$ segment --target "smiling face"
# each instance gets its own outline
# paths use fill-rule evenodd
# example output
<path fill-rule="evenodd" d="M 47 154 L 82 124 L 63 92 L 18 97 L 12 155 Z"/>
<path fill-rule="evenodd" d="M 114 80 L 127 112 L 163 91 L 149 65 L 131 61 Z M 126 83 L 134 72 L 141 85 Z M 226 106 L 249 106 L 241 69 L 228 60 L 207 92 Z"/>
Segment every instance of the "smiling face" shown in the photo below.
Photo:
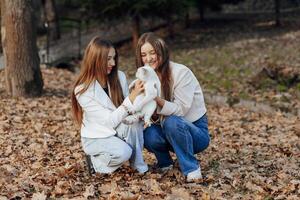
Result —
<path fill-rule="evenodd" d="M 116 53 L 115 49 L 111 47 L 109 50 L 107 63 L 107 74 L 110 74 L 112 70 L 116 63 L 115 61 Z"/>
<path fill-rule="evenodd" d="M 141 55 L 142 61 L 144 65 L 148 64 L 150 66 L 154 69 L 156 69 L 159 65 L 159 59 L 158 55 L 155 50 L 153 46 L 149 43 L 147 42 L 141 46 Z"/>

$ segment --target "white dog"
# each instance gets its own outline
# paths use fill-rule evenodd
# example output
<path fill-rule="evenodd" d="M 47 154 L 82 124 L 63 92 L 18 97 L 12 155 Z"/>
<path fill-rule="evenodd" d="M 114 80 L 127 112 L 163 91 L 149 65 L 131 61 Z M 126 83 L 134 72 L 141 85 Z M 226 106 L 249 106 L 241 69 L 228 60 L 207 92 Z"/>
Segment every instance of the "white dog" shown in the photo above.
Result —
<path fill-rule="evenodd" d="M 130 90 L 134 86 L 136 81 L 140 80 L 144 82 L 144 93 L 141 94 L 137 96 L 133 103 L 134 109 L 139 112 L 137 112 L 132 115 L 129 116 L 124 119 L 124 123 L 129 124 L 131 124 L 137 121 L 141 118 L 143 118 L 145 123 L 144 127 L 148 127 L 151 126 L 152 122 L 151 121 L 151 117 L 155 111 L 157 106 L 157 104 L 154 98 L 161 95 L 161 84 L 159 78 L 153 68 L 152 68 L 148 65 L 146 65 L 137 69 L 136 75 L 137 79 L 132 82 L 129 86 Z"/>

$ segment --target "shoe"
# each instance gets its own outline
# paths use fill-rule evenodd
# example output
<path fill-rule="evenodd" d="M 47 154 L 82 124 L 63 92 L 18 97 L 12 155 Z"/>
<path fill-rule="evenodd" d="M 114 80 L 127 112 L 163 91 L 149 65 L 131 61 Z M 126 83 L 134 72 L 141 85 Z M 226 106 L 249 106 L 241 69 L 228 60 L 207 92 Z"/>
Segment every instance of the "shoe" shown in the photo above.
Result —
<path fill-rule="evenodd" d="M 138 172 L 138 174 L 143 175 L 147 172 L 148 172 L 148 168 L 146 169 L 136 169 Z"/>
<path fill-rule="evenodd" d="M 191 182 L 196 181 L 203 178 L 201 172 L 201 168 L 199 167 L 198 169 L 187 174 L 187 182 Z"/>
<path fill-rule="evenodd" d="M 86 155 L 86 161 L 88 169 L 89 174 L 91 175 L 95 173 L 95 170 L 92 164 L 91 157 L 90 155 Z"/>
<path fill-rule="evenodd" d="M 164 173 L 172 169 L 173 169 L 173 164 L 170 165 L 165 167 L 163 167 L 159 168 L 159 172 L 160 170 L 163 174 Z"/>
<path fill-rule="evenodd" d="M 138 168 L 134 166 L 131 165 L 132 168 L 136 170 L 137 170 L 137 172 L 141 175 L 145 174 L 148 170 L 149 170 L 148 165 L 143 166 Z"/>

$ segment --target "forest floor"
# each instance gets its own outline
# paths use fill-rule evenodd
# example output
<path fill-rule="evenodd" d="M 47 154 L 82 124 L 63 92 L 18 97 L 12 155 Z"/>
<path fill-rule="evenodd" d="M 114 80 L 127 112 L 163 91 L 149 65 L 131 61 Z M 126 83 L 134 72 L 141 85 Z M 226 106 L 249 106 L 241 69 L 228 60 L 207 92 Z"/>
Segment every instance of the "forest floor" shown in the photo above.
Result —
<path fill-rule="evenodd" d="M 144 175 L 139 175 L 126 164 L 112 175 L 88 175 L 84 154 L 81 147 L 79 129 L 72 120 L 70 98 L 70 93 L 76 74 L 62 69 L 48 68 L 42 69 L 45 93 L 40 98 L 10 98 L 5 92 L 4 70 L 0 71 L 0 178 L 0 199 L 89 199 L 228 199 L 300 199 L 300 131 L 299 116 L 287 114 L 279 110 L 271 114 L 226 106 L 207 105 L 211 138 L 211 143 L 207 150 L 197 155 L 205 178 L 198 183 L 186 183 L 177 166 L 163 175 L 152 169 Z M 257 89 L 252 86 L 251 81 L 265 64 L 270 62 L 276 65 L 288 65 L 298 70 L 300 62 L 300 38 L 299 21 L 290 19 L 280 28 L 273 28 L 269 22 L 261 22 L 239 21 L 217 24 L 213 27 L 198 26 L 176 33 L 175 38 L 167 41 L 172 51 L 172 60 L 188 65 L 195 72 L 205 93 L 232 95 L 242 98 L 276 104 L 276 102 L 285 103 L 287 108 L 299 108 L 299 85 L 288 87 L 274 81 Z M 134 77 L 134 57 L 126 47 L 120 48 L 120 62 L 130 79 Z M 155 165 L 155 157 L 145 150 L 144 155 L 148 165 Z"/>

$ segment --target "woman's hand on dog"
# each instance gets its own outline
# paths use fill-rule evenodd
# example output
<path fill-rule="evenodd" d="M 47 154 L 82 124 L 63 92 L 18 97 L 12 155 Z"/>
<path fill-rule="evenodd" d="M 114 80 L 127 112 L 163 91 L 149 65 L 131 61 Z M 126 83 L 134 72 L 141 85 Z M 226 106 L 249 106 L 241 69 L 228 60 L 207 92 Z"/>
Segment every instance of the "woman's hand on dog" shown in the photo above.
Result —
<path fill-rule="evenodd" d="M 138 95 L 144 91 L 144 85 L 143 81 L 139 80 L 138 79 L 135 83 L 135 85 L 131 92 L 129 96 L 130 101 L 133 103 L 135 99 Z"/>

